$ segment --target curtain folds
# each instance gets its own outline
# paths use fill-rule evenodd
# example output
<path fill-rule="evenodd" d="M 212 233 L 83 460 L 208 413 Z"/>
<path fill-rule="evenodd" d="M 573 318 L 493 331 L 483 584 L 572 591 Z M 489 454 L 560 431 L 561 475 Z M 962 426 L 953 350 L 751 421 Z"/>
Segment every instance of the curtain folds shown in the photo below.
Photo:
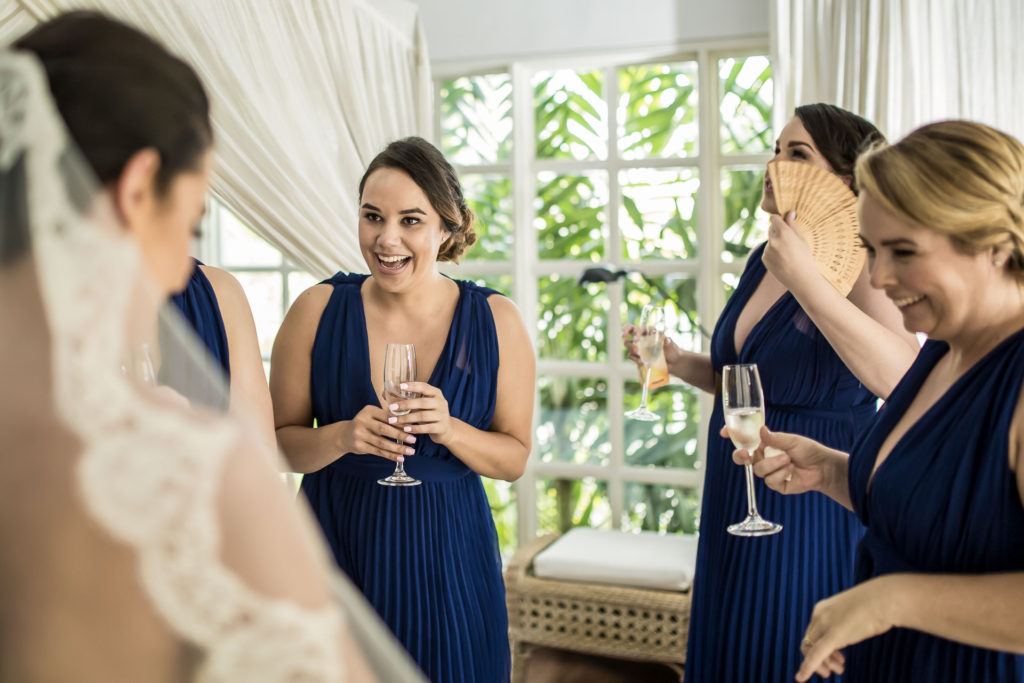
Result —
<path fill-rule="evenodd" d="M 415 5 L 407 0 L 297 0 L 81 0 L 0 0 L 0 38 L 12 38 L 36 22 L 64 10 L 86 6 L 101 10 L 148 31 L 196 68 L 211 94 L 217 158 L 212 185 L 214 194 L 250 227 L 315 277 L 364 268 L 356 237 L 358 181 L 372 157 L 391 140 L 408 135 L 432 136 L 432 90 L 428 57 Z"/>
<path fill-rule="evenodd" d="M 949 118 L 966 118 L 984 122 L 1024 139 L 1024 3 L 1017 0 L 772 0 L 772 48 L 776 78 L 776 124 L 784 121 L 798 104 L 824 101 L 864 114 L 894 140 L 926 122 Z"/>

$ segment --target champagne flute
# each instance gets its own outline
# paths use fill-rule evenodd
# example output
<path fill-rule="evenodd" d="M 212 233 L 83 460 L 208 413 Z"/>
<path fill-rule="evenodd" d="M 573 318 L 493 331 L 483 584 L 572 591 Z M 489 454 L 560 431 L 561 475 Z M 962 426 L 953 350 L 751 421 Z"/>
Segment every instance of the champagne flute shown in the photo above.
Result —
<path fill-rule="evenodd" d="M 384 366 L 384 395 L 388 405 L 395 401 L 417 398 L 418 393 L 402 390 L 400 384 L 416 381 L 417 371 L 415 348 L 413 344 L 394 344 L 388 343 L 386 347 Z M 397 461 L 395 470 L 390 476 L 378 480 L 378 484 L 386 486 L 417 486 L 422 482 L 410 476 L 404 471 L 404 461 Z M 393 415 L 399 416 L 409 414 L 409 410 L 391 411 Z M 399 439 L 398 443 L 404 444 L 403 440 Z"/>
<path fill-rule="evenodd" d="M 644 367 L 641 404 L 638 408 L 625 413 L 626 417 L 642 421 L 659 421 L 659 416 L 649 410 L 647 406 L 647 401 L 652 367 L 662 353 L 664 336 L 664 311 L 662 307 L 648 304 L 643 307 L 637 326 L 637 349 Z"/>
<path fill-rule="evenodd" d="M 724 365 L 722 376 L 723 387 L 722 396 L 724 414 L 730 437 L 736 448 L 753 452 L 760 443 L 760 429 L 765 423 L 765 410 L 763 393 L 757 366 L 753 364 Z M 747 464 L 745 470 L 748 515 L 743 521 L 729 526 L 726 531 L 737 536 L 762 536 L 781 532 L 782 525 L 765 520 L 758 513 L 755 497 L 752 465 Z"/>
<path fill-rule="evenodd" d="M 122 361 L 122 373 L 126 376 L 145 386 L 157 386 L 157 377 L 149 351 L 149 346 L 144 342 L 130 349 Z"/>

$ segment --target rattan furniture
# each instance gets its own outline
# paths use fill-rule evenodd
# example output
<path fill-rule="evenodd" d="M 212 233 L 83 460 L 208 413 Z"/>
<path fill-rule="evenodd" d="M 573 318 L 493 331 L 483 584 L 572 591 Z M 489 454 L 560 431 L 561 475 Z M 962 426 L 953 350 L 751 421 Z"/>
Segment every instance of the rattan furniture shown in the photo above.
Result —
<path fill-rule="evenodd" d="M 540 646 L 623 659 L 658 662 L 668 665 L 682 677 L 689 621 L 690 593 L 539 578 L 532 574 L 533 557 L 557 539 L 559 535 L 547 535 L 525 544 L 516 552 L 505 571 L 506 590 L 512 652 L 512 683 L 523 683 L 531 649 Z"/>

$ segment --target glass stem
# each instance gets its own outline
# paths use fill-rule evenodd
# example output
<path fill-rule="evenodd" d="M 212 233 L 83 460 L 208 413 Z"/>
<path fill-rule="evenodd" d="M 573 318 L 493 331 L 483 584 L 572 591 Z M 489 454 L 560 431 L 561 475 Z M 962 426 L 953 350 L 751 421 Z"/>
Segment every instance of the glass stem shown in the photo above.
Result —
<path fill-rule="evenodd" d="M 760 517 L 756 505 L 754 486 L 754 474 L 752 469 L 752 465 L 748 464 L 744 466 L 746 479 L 746 488 L 748 508 L 748 517 L 753 518 Z"/>
<path fill-rule="evenodd" d="M 396 467 L 393 476 L 399 476 L 403 477 L 407 475 L 406 474 L 404 468 L 404 460 L 396 460 Z M 403 444 L 403 441 L 399 439 L 400 440 L 396 440 L 396 443 Z"/>
<path fill-rule="evenodd" d="M 645 371 L 646 369 L 644 380 L 642 387 L 642 391 L 641 408 L 646 409 L 647 405 L 649 382 L 651 371 L 651 365 L 645 365 Z"/>

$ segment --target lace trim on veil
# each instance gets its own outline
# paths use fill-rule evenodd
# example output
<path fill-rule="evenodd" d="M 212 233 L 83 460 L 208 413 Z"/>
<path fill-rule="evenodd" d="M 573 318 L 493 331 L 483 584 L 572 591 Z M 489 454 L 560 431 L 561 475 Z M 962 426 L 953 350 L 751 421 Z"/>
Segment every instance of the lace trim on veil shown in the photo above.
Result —
<path fill-rule="evenodd" d="M 221 562 L 217 494 L 227 457 L 240 442 L 241 431 L 232 421 L 217 419 L 202 421 L 184 411 L 159 410 L 119 371 L 133 287 L 143 276 L 137 247 L 74 207 L 75 189 L 67 178 L 67 134 L 51 100 L 41 67 L 31 56 L 0 52 L 0 171 L 25 158 L 32 243 L 52 337 L 52 357 L 57 413 L 84 443 L 76 474 L 84 507 L 107 532 L 136 551 L 141 583 L 153 606 L 177 634 L 205 651 L 197 679 L 205 683 L 248 681 L 340 681 L 344 679 L 338 648 L 343 622 L 335 605 L 315 611 L 256 593 Z"/>

